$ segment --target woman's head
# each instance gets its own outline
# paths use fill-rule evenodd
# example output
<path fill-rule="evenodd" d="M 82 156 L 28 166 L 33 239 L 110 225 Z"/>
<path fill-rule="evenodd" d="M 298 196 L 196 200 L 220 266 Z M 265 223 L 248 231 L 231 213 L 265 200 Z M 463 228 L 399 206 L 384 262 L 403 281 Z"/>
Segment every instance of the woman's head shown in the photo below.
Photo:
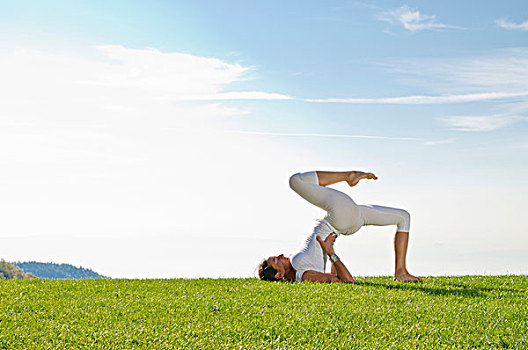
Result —
<path fill-rule="evenodd" d="M 279 280 L 274 276 L 277 274 L 277 270 L 275 269 L 270 265 L 268 265 L 267 259 L 264 259 L 259 265 L 258 274 L 259 272 L 259 277 L 261 280 L 270 281 L 275 281 Z"/>
<path fill-rule="evenodd" d="M 285 275 L 286 271 L 291 265 L 289 259 L 282 254 L 278 256 L 272 256 L 268 258 L 263 260 L 259 265 L 259 269 L 258 270 L 260 279 L 268 281 L 278 281 L 283 279 Z"/>

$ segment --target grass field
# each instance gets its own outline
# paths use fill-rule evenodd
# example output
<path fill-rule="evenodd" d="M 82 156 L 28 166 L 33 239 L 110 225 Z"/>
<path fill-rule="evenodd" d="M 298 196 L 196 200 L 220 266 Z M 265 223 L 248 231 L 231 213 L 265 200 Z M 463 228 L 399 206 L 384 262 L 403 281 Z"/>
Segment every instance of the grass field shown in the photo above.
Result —
<path fill-rule="evenodd" d="M 358 278 L 358 284 L 272 283 L 253 279 L 141 280 L 58 280 L 0 281 L 0 348 L 141 348 L 222 349 L 226 348 L 297 349 L 301 348 L 334 349 L 364 348 L 368 349 L 497 348 L 528 349 L 528 276 L 465 276 L 461 277 L 431 277 L 421 284 L 394 283 L 387 277 Z"/>

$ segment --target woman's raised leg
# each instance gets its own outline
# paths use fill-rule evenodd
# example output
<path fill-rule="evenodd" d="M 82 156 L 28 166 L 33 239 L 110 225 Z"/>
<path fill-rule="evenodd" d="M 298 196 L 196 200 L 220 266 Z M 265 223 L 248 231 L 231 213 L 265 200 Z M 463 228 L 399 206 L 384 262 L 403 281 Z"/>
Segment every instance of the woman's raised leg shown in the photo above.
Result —
<path fill-rule="evenodd" d="M 358 206 L 349 196 L 344 193 L 325 186 L 343 181 L 347 181 L 350 186 L 354 186 L 362 178 L 368 178 L 377 179 L 373 174 L 354 171 L 340 172 L 310 171 L 312 172 L 300 173 L 293 175 L 290 179 L 290 187 L 303 198 L 312 204 L 324 210 L 328 213 L 327 218 L 331 225 L 338 229 L 345 229 L 356 224 L 360 218 Z"/>

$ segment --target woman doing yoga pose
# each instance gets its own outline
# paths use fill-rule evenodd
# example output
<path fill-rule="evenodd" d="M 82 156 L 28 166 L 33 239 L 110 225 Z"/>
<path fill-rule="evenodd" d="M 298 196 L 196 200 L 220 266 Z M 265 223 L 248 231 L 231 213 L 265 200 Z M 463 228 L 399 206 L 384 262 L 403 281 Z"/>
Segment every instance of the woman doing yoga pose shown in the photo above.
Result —
<path fill-rule="evenodd" d="M 421 281 L 421 279 L 410 274 L 406 268 L 406 256 L 409 236 L 410 216 L 408 212 L 402 209 L 371 205 L 357 205 L 347 194 L 325 186 L 345 181 L 353 188 L 361 179 L 367 179 L 378 180 L 374 174 L 358 171 L 336 172 L 313 171 L 293 175 L 290 179 L 290 187 L 304 199 L 327 212 L 326 218 L 319 220 L 314 230 L 297 253 L 288 258 L 283 255 L 273 256 L 263 260 L 259 266 L 259 277 L 264 280 L 275 281 L 284 279 L 294 281 L 333 282 L 344 282 L 353 283 L 354 279 L 342 261 L 335 253 L 333 245 L 338 235 L 351 235 L 366 225 L 397 225 L 397 230 L 394 241 L 395 257 L 395 266 L 394 281 Z M 332 261 L 331 273 L 325 273 L 327 257 Z"/>

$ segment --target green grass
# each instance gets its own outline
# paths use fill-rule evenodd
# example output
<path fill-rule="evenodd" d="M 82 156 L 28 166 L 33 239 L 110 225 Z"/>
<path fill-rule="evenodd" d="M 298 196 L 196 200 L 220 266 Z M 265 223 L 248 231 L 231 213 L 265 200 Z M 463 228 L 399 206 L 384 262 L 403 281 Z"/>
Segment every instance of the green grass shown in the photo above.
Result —
<path fill-rule="evenodd" d="M 307 348 L 320 349 L 351 348 L 384 349 L 479 348 L 492 349 L 503 348 L 528 349 L 528 276 L 465 276 L 427 278 L 423 284 L 394 283 L 387 277 L 358 278 L 358 284 L 275 283 L 258 281 L 254 279 L 142 280 L 37 280 L 0 282 L 0 348 L 178 348 L 192 349 L 255 348 L 292 349 Z"/>

